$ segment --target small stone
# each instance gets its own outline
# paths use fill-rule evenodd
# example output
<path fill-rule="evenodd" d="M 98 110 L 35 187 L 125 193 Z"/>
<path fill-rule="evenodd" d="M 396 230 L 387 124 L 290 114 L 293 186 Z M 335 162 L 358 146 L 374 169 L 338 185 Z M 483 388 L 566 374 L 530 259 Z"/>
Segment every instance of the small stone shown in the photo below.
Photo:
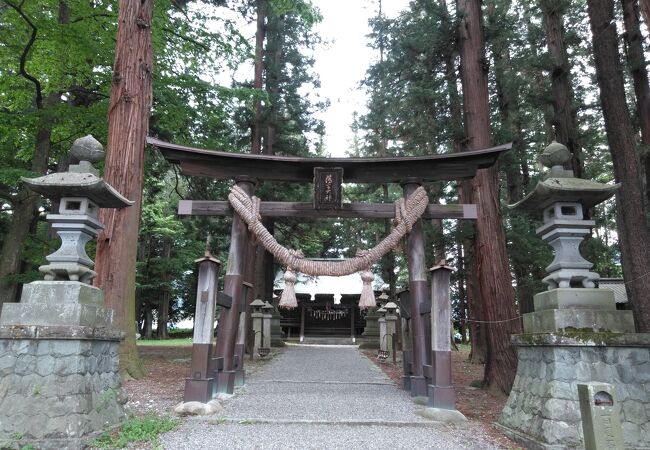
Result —
<path fill-rule="evenodd" d="M 175 413 L 182 416 L 193 415 L 210 415 L 215 414 L 224 410 L 218 400 L 212 400 L 207 403 L 203 403 L 195 401 L 181 403 L 177 405 L 174 409 Z"/>
<path fill-rule="evenodd" d="M 421 416 L 438 422 L 449 423 L 460 423 L 467 422 L 467 418 L 463 414 L 456 410 L 443 409 L 439 408 L 424 408 L 416 413 Z"/>
<path fill-rule="evenodd" d="M 101 161 L 104 157 L 105 153 L 103 150 L 103 146 L 91 135 L 87 135 L 74 141 L 74 142 L 69 153 L 80 161 L 87 161 L 94 163 Z"/>

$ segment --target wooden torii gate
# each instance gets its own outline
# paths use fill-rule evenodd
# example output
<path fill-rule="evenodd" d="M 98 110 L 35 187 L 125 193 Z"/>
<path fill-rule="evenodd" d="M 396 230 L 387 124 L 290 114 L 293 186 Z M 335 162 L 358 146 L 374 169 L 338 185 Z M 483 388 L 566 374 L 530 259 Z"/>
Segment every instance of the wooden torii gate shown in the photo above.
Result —
<path fill-rule="evenodd" d="M 493 166 L 501 153 L 511 148 L 511 144 L 460 153 L 413 157 L 363 158 L 310 158 L 231 153 L 194 148 L 169 143 L 153 138 L 147 138 L 148 143 L 158 148 L 169 162 L 180 165 L 182 174 L 232 180 L 251 196 L 258 181 L 277 181 L 303 183 L 314 183 L 316 174 L 330 174 L 343 178 L 346 183 L 400 183 L 407 198 L 422 183 L 436 181 L 465 180 L 473 178 L 477 170 Z M 240 313 L 250 314 L 250 303 L 252 299 L 251 279 L 254 253 L 250 251 L 250 234 L 245 223 L 233 210 L 227 201 L 181 200 L 178 207 L 178 215 L 233 216 L 229 254 L 224 283 L 223 307 L 217 330 L 217 341 L 212 355 L 207 355 L 208 361 L 197 365 L 208 369 L 195 372 L 193 351 L 193 373 L 204 382 L 202 391 L 233 393 L 236 380 L 243 383 L 244 369 L 244 349 L 242 336 L 246 336 L 246 320 L 241 320 Z M 421 312 L 430 304 L 422 220 L 417 220 L 408 236 L 406 248 L 409 276 L 412 345 L 410 387 L 412 396 L 427 396 L 427 367 L 431 366 L 431 331 Z M 261 202 L 259 215 L 269 217 L 385 219 L 395 217 L 394 204 L 340 203 L 340 196 L 329 204 L 319 206 L 312 203 L 280 202 Z M 429 204 L 422 218 L 477 219 L 476 205 L 468 204 L 440 205 Z M 207 400 L 185 396 L 187 400 Z M 206 353 L 204 348 L 199 354 L 204 358 Z"/>

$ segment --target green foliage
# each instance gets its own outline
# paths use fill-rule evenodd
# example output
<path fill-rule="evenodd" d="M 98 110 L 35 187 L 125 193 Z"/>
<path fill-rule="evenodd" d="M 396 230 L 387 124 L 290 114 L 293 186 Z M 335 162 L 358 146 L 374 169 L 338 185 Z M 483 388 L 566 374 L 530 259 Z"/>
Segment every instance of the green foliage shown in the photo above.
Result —
<path fill-rule="evenodd" d="M 116 431 L 104 433 L 100 436 L 91 444 L 91 448 L 102 449 L 118 449 L 127 448 L 128 444 L 139 442 L 139 443 L 148 442 L 156 444 L 159 435 L 172 430 L 178 426 L 179 420 L 168 417 L 161 417 L 154 414 L 150 414 L 141 418 L 135 417 L 131 417 L 124 422 Z"/>
<path fill-rule="evenodd" d="M 148 347 L 186 347 L 192 345 L 192 338 L 175 338 L 171 339 L 161 339 L 151 340 L 147 339 L 143 340 L 142 339 L 137 341 L 137 346 Z"/>

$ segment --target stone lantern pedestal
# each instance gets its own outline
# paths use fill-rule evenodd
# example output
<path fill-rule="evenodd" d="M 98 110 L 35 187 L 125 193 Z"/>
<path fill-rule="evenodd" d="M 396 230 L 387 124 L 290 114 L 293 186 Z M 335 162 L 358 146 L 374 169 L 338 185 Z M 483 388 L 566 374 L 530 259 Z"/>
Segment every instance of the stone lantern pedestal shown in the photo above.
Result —
<path fill-rule="evenodd" d="M 542 210 L 544 223 L 536 232 L 555 249 L 555 259 L 547 269 L 549 275 L 543 280 L 549 289 L 534 296 L 534 312 L 523 316 L 523 334 L 511 336 L 518 353 L 517 374 L 507 403 L 496 425 L 507 435 L 530 449 L 584 448 L 578 389 L 578 383 L 593 382 L 611 383 L 615 388 L 619 402 L 623 436 L 626 447 L 638 449 L 650 447 L 650 335 L 635 333 L 632 311 L 616 311 L 613 291 L 593 288 L 599 274 L 590 271 L 592 264 L 580 256 L 579 245 L 595 222 L 583 219 L 583 211 L 611 197 L 618 187 L 575 178 L 571 172 L 563 170 L 562 165 L 570 156 L 565 147 L 554 142 L 542 155 L 542 162 L 551 167 L 551 175 L 537 185 L 535 190 L 514 207 L 537 217 Z"/>
<path fill-rule="evenodd" d="M 114 327 L 114 312 L 104 307 L 104 296 L 101 290 L 88 284 L 96 274 L 92 269 L 94 264 L 85 251 L 85 244 L 96 236 L 103 226 L 96 217 L 100 207 L 122 208 L 132 204 L 100 179 L 90 163 L 99 160 L 103 154 L 100 144 L 91 137 L 76 140 L 70 153 L 82 162 L 70 168 L 70 172 L 53 174 L 34 179 L 23 179 L 30 189 L 60 203 L 59 213 L 46 216 L 62 240 L 61 248 L 47 257 L 49 264 L 39 267 L 45 279 L 24 285 L 20 303 L 4 304 L 0 317 L 0 448 L 29 445 L 39 449 L 80 449 L 98 432 L 117 424 L 124 419 L 123 404 L 127 401 L 120 388 L 118 352 L 123 333 Z"/>

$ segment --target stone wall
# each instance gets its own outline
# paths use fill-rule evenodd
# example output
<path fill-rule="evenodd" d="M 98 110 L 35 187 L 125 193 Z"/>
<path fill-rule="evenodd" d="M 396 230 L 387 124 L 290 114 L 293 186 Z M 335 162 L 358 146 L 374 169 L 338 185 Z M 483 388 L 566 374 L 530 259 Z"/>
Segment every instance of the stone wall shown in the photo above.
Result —
<path fill-rule="evenodd" d="M 81 448 L 85 437 L 97 430 L 105 429 L 120 422 L 124 417 L 123 406 L 127 399 L 122 392 L 118 370 L 118 356 L 119 340 L 20 339 L 0 338 L 0 446 L 7 444 L 12 446 L 30 444 L 40 449 Z"/>
<path fill-rule="evenodd" d="M 520 442 L 525 442 L 528 448 L 552 448 L 583 447 L 581 419 L 577 386 L 578 382 L 600 381 L 614 385 L 621 409 L 621 417 L 625 446 L 633 449 L 650 448 L 650 354 L 648 348 L 634 347 L 597 346 L 593 345 L 567 346 L 520 346 L 518 350 L 518 368 L 511 394 L 498 422 L 506 432 Z"/>

